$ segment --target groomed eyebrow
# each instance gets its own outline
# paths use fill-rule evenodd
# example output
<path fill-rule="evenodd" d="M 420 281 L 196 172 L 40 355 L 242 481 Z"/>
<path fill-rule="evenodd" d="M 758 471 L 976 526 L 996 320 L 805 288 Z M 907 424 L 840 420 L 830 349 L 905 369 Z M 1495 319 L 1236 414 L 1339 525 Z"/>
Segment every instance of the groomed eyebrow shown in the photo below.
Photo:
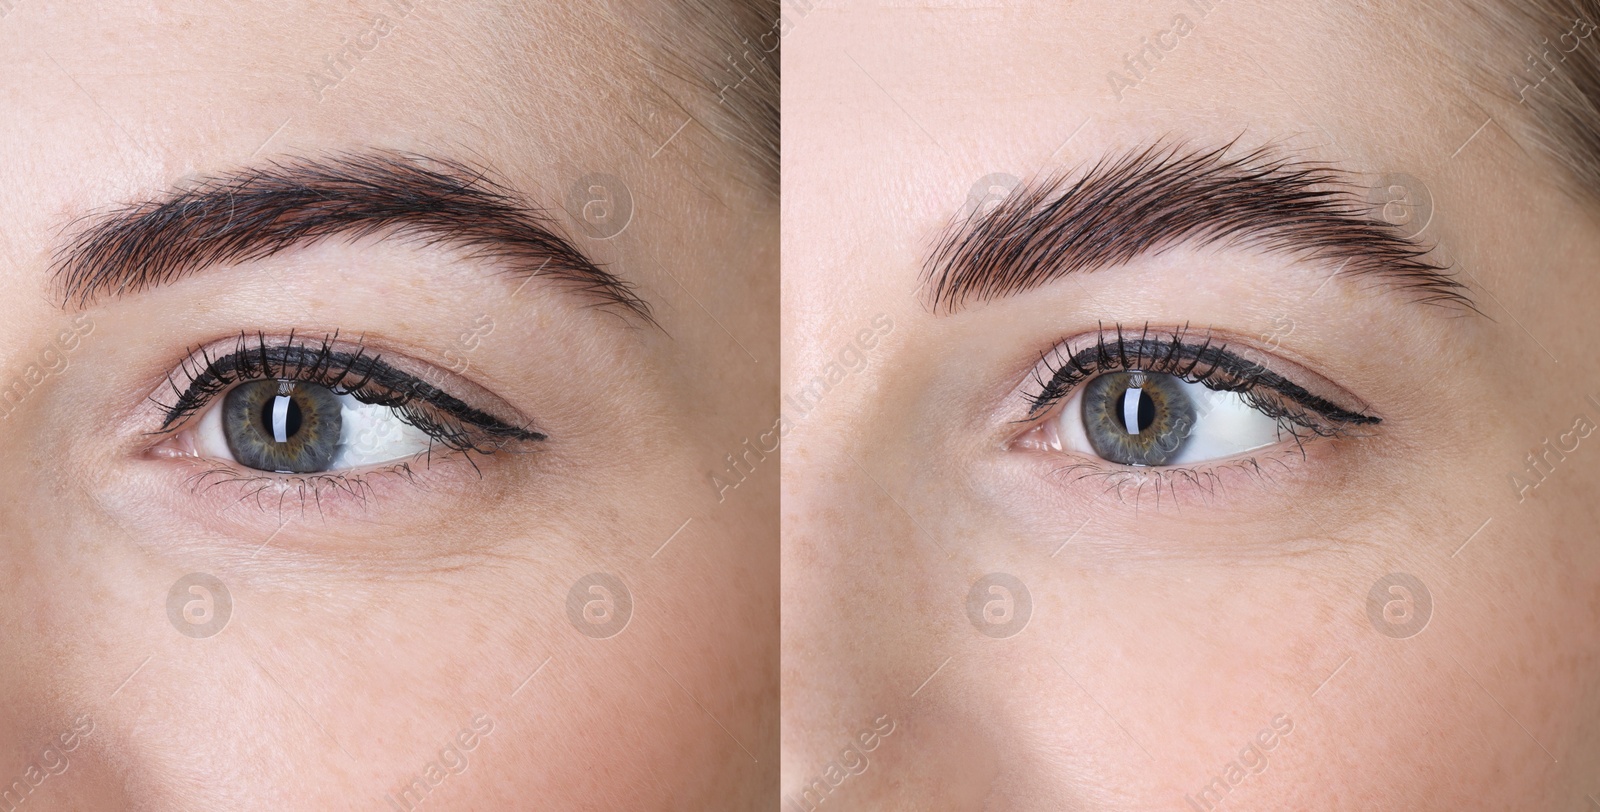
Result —
<path fill-rule="evenodd" d="M 118 297 L 172 283 L 210 267 L 262 259 L 335 236 L 357 239 L 377 234 L 415 238 L 425 245 L 446 244 L 467 250 L 468 256 L 497 262 L 516 276 L 549 277 L 602 305 L 615 305 L 653 324 L 649 306 L 628 283 L 595 263 L 559 234 L 551 216 L 479 170 L 462 163 L 404 153 L 376 151 L 311 158 L 283 158 L 233 173 L 208 177 L 195 184 L 85 218 L 74 224 L 71 239 L 57 252 L 52 274 L 65 306 L 87 307 L 103 296 Z"/>
<path fill-rule="evenodd" d="M 923 280 L 933 311 L 945 312 L 1026 292 L 1076 273 L 1114 267 L 1184 244 L 1199 246 L 1218 244 L 1331 263 L 1341 275 L 1371 278 L 1424 302 L 1461 305 L 1476 310 L 1463 285 L 1427 256 L 1430 249 L 1374 215 L 1373 207 L 1357 195 L 1360 188 L 1346 173 L 1327 165 L 1281 157 L 1269 146 L 1230 157 L 1234 145 L 1196 149 L 1167 142 L 1103 158 L 1086 170 L 1038 179 L 1018 186 L 989 211 L 974 211 L 949 225 L 924 263 Z"/>

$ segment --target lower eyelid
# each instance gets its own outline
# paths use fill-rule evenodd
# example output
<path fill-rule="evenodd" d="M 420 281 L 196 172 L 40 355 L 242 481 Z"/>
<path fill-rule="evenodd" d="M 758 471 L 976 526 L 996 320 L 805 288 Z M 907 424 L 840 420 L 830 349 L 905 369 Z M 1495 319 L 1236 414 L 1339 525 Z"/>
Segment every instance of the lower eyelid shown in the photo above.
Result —
<path fill-rule="evenodd" d="M 412 458 L 356 470 L 307 474 L 281 474 L 245 468 L 235 463 L 196 457 L 180 460 L 181 467 L 168 474 L 174 477 L 168 487 L 178 490 L 184 499 L 203 505 L 202 513 L 244 518 L 255 512 L 283 516 L 309 514 L 330 522 L 345 516 L 364 516 L 387 505 L 416 506 L 423 504 L 420 494 L 439 498 L 437 485 L 447 477 L 455 476 L 476 481 L 484 475 L 479 463 L 468 461 L 464 452 L 435 449 Z"/>
<path fill-rule="evenodd" d="M 1358 433 L 1337 437 L 1310 437 L 1283 442 L 1224 459 L 1157 467 L 1127 467 L 1091 455 L 1039 448 L 1008 448 L 1008 454 L 1023 467 L 1015 469 L 1036 485 L 1013 482 L 1009 487 L 1045 500 L 1034 504 L 1041 507 L 1057 504 L 1070 511 L 1101 506 L 1107 510 L 1131 510 L 1130 521 L 1144 510 L 1202 510 L 1228 516 L 1234 510 L 1247 510 L 1250 517 L 1258 517 L 1266 504 L 1280 505 L 1282 510 L 1295 511 L 1295 495 L 1318 489 L 1355 487 L 1361 482 L 1362 462 L 1380 447 L 1368 447 L 1366 435 Z"/>
<path fill-rule="evenodd" d="M 1038 454 L 1039 475 L 1066 490 L 1080 491 L 1097 502 L 1106 500 L 1138 507 L 1156 507 L 1213 502 L 1248 487 L 1277 486 L 1309 474 L 1307 466 L 1317 464 L 1312 457 L 1322 452 L 1309 443 L 1305 446 L 1281 445 L 1256 451 L 1244 456 L 1209 462 L 1175 466 L 1135 468 L 1077 455 L 1057 454 Z"/>

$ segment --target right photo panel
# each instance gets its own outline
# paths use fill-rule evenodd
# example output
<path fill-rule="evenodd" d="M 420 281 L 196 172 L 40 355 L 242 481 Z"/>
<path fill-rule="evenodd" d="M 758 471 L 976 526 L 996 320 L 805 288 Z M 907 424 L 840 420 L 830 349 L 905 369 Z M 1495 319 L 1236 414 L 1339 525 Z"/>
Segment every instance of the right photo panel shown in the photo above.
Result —
<path fill-rule="evenodd" d="M 782 725 L 782 810 L 1600 810 L 1600 391 L 1600 3 L 1565 0 L 1409 0 L 1397 3 L 1182 0 L 1009 3 L 786 0 L 782 22 Z"/>

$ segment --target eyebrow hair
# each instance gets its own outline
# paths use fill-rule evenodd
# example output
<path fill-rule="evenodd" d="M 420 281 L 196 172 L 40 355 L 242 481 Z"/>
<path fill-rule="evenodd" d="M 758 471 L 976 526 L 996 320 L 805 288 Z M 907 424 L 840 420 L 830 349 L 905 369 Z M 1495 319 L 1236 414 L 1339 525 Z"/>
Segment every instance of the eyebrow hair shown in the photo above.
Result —
<path fill-rule="evenodd" d="M 1020 185 L 989 211 L 976 210 L 947 227 L 924 263 L 923 278 L 933 312 L 954 312 L 968 305 L 1020 294 L 1076 273 L 1118 266 L 1146 254 L 1156 254 L 1182 244 L 1238 247 L 1339 264 L 1341 274 L 1376 279 L 1425 303 L 1460 305 L 1477 312 L 1463 285 L 1427 256 L 1431 249 L 1376 216 L 1346 172 L 1322 164 L 1278 157 L 1270 146 L 1229 158 L 1233 145 L 1198 150 L 1160 141 L 1154 145 L 1103 158 L 1080 174 L 1060 174 Z"/>
<path fill-rule="evenodd" d="M 382 233 L 416 237 L 425 245 L 448 244 L 466 249 L 471 257 L 503 262 L 515 275 L 549 277 L 594 298 L 601 306 L 617 305 L 654 325 L 649 305 L 626 282 L 595 263 L 559 234 L 552 218 L 507 187 L 488 178 L 486 170 L 451 161 L 398 152 L 341 153 L 322 159 L 284 158 L 233 173 L 206 177 L 196 184 L 79 220 L 77 234 L 57 252 L 52 272 L 64 306 L 88 307 L 103 295 L 120 296 L 175 282 L 211 266 L 257 260 L 338 235 L 354 239 Z"/>

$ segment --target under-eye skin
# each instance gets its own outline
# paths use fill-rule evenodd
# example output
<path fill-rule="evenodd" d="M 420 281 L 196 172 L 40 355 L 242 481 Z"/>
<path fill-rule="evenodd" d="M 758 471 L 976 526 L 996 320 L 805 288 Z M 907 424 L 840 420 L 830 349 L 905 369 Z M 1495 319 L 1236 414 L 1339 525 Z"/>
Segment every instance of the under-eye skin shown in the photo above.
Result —
<path fill-rule="evenodd" d="M 1339 403 L 1354 401 L 1330 382 L 1302 383 L 1273 367 L 1289 369 L 1296 365 L 1275 361 L 1268 352 L 1232 347 L 1207 333 L 1195 334 L 1188 329 L 1126 331 L 1118 324 L 1089 337 L 1069 340 L 1041 359 L 1026 395 L 1028 429 L 1010 442 L 1010 448 L 1072 453 L 1113 470 L 1177 470 L 1170 466 L 1199 466 L 1232 459 L 1254 465 L 1248 454 L 1284 444 L 1303 453 L 1306 442 L 1357 435 L 1382 422 L 1377 416 Z"/>
<path fill-rule="evenodd" d="M 157 456 L 199 458 L 270 475 L 334 475 L 346 486 L 354 470 L 385 464 L 409 467 L 408 460 L 421 456 L 431 461 L 435 454 L 486 455 L 546 440 L 546 435 L 528 426 L 512 424 L 391 363 L 358 342 L 342 346 L 335 334 L 311 342 L 293 336 L 274 338 L 240 335 L 229 352 L 201 350 L 167 378 L 171 399 L 153 398 L 163 411 L 163 421 L 156 434 L 169 436 L 153 450 Z"/>

